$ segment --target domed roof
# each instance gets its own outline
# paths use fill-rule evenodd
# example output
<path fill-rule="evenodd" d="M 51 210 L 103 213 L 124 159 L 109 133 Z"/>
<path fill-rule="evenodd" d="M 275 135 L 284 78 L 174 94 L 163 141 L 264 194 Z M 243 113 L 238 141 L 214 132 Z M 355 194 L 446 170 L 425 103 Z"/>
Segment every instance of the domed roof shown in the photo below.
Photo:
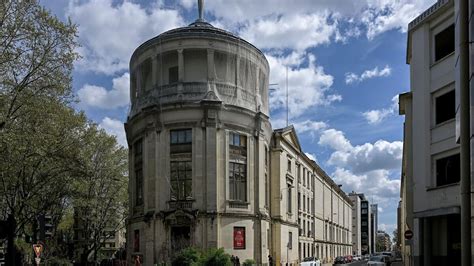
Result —
<path fill-rule="evenodd" d="M 228 41 L 246 44 L 252 47 L 264 56 L 263 52 L 251 43 L 228 31 L 215 27 L 209 23 L 200 18 L 194 22 L 185 27 L 181 27 L 173 29 L 166 31 L 155 37 L 146 41 L 136 48 L 132 55 L 133 59 L 141 50 L 145 49 L 155 43 L 164 40 L 183 37 L 212 37 L 220 39 L 227 39 Z"/>

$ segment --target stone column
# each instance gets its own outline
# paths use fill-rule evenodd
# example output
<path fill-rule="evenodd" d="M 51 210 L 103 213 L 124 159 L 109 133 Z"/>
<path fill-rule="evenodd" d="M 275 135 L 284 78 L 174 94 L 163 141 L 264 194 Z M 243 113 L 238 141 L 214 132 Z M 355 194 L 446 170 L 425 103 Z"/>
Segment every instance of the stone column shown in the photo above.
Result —
<path fill-rule="evenodd" d="M 214 49 L 207 49 L 207 61 L 208 77 L 208 81 L 214 81 L 216 76 L 215 72 L 214 55 Z"/>
<path fill-rule="evenodd" d="M 156 88 L 157 84 L 157 68 L 158 64 L 157 63 L 158 57 L 156 56 L 152 56 L 150 59 L 152 63 L 151 75 L 152 79 L 151 89 L 152 89 Z"/>
<path fill-rule="evenodd" d="M 183 49 L 179 49 L 177 50 L 178 54 L 178 94 L 181 94 L 183 90 L 183 84 L 182 84 L 184 80 L 184 64 Z"/>

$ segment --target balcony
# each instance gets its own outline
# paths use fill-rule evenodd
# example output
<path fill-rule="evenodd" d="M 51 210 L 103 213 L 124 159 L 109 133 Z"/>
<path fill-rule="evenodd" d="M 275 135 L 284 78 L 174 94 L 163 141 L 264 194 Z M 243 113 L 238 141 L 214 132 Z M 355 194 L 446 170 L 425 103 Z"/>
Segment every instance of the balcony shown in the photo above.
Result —
<path fill-rule="evenodd" d="M 178 200 L 176 201 L 169 201 L 168 203 L 169 209 L 192 209 L 192 207 L 194 200 Z"/>
<path fill-rule="evenodd" d="M 132 104 L 130 112 L 130 116 L 133 116 L 142 110 L 142 108 L 150 107 L 154 105 L 164 104 L 176 102 L 198 102 L 203 99 L 207 92 L 214 87 L 217 95 L 222 101 L 228 104 L 241 106 L 248 108 L 255 109 L 255 92 L 247 90 L 241 87 L 236 86 L 233 84 L 214 82 L 216 83 L 200 82 L 180 82 L 156 87 L 149 90 L 141 91 L 135 100 Z"/>

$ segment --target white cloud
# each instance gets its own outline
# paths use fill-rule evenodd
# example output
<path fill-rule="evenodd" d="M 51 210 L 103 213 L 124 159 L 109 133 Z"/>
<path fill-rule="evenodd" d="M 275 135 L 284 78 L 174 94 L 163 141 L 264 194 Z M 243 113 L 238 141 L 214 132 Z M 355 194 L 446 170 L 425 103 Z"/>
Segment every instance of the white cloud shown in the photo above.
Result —
<path fill-rule="evenodd" d="M 259 48 L 276 49 L 290 48 L 302 51 L 308 48 L 317 46 L 321 44 L 326 44 L 330 42 L 330 38 L 335 34 L 336 24 L 329 21 L 329 15 L 324 13 L 313 13 L 311 14 L 301 14 L 287 15 L 264 17 L 250 22 L 240 31 L 240 35 L 254 44 Z"/>
<path fill-rule="evenodd" d="M 310 159 L 316 162 L 317 162 L 317 160 L 315 154 L 311 153 L 305 152 L 305 155 Z"/>
<path fill-rule="evenodd" d="M 393 232 L 397 227 L 397 225 L 395 224 L 391 224 L 379 223 L 378 226 L 378 230 L 384 231 L 385 232 L 391 236 L 389 237 L 393 237 Z"/>
<path fill-rule="evenodd" d="M 400 141 L 389 142 L 384 140 L 379 140 L 374 143 L 366 143 L 362 145 L 358 145 L 350 149 L 340 150 L 336 150 L 329 158 L 328 163 L 335 166 L 348 168 L 357 174 L 379 169 L 397 169 L 401 167 L 401 163 L 403 147 L 403 143 Z"/>
<path fill-rule="evenodd" d="M 343 132 L 333 129 L 324 130 L 320 137 L 318 144 L 324 146 L 328 146 L 333 149 L 335 150 L 342 151 L 349 151 L 352 147 L 351 143 L 347 140 L 343 133 Z"/>
<path fill-rule="evenodd" d="M 363 113 L 364 118 L 366 119 L 369 124 L 377 124 L 384 120 L 386 118 L 397 113 L 398 111 L 398 95 L 395 95 L 392 99 L 392 104 L 387 108 L 378 109 L 372 110 L 367 111 Z"/>
<path fill-rule="evenodd" d="M 374 203 L 385 204 L 398 200 L 399 196 L 400 180 L 394 179 L 390 179 L 389 176 L 390 172 L 386 170 L 375 170 L 360 174 L 354 174 L 349 170 L 342 168 L 336 168 L 335 172 L 332 175 L 336 184 L 342 184 L 342 188 L 347 192 L 353 191 L 362 192 Z"/>
<path fill-rule="evenodd" d="M 66 14 L 78 25 L 79 40 L 82 46 L 78 51 L 84 58 L 78 62 L 79 69 L 108 74 L 112 74 L 128 68 L 128 64 L 133 50 L 139 46 L 142 42 L 159 34 L 164 31 L 184 24 L 183 20 L 177 10 L 165 9 L 160 0 L 150 4 L 147 9 L 137 4 L 130 1 L 126 1 L 119 3 L 115 3 L 111 0 L 91 0 L 87 1 L 71 1 Z"/>
<path fill-rule="evenodd" d="M 353 191 L 358 192 L 363 192 L 366 196 L 370 197 L 372 202 L 388 205 L 399 198 L 400 179 L 391 177 L 397 177 L 401 164 L 403 143 L 399 141 L 390 142 L 383 140 L 379 140 L 374 143 L 367 143 L 360 145 L 352 145 L 349 140 L 345 137 L 343 132 L 333 129 L 323 130 L 318 143 L 323 146 L 327 146 L 334 150 L 328 161 L 328 165 L 333 165 L 336 169 L 332 175 L 336 183 L 343 185 L 343 189 L 347 192 Z"/>
<path fill-rule="evenodd" d="M 114 108 L 127 106 L 129 103 L 129 89 L 130 77 L 129 73 L 124 73 L 123 75 L 112 80 L 113 86 L 112 90 L 107 90 L 102 87 L 94 85 L 86 84 L 77 92 L 79 98 L 82 104 L 86 106 L 98 107 L 104 109 L 114 109 Z"/>
<path fill-rule="evenodd" d="M 289 108 L 290 118 L 293 119 L 299 116 L 312 107 L 328 105 L 335 101 L 339 101 L 343 98 L 339 95 L 335 94 L 327 95 L 331 90 L 333 82 L 333 77 L 325 73 L 323 67 L 316 65 L 316 57 L 312 54 L 291 54 L 287 57 L 281 57 L 277 55 L 266 55 L 270 65 L 270 83 L 276 83 L 275 91 L 270 93 L 270 106 L 274 109 L 286 109 L 286 74 L 288 62 L 299 65 L 308 62 L 307 66 L 303 67 L 288 67 L 288 82 Z"/>
<path fill-rule="evenodd" d="M 358 1 L 336 0 L 323 0 L 319 1 L 309 0 L 288 1 L 284 0 L 265 0 L 253 1 L 249 0 L 237 1 L 214 0 L 206 2 L 205 7 L 206 11 L 213 14 L 222 24 L 233 30 L 253 33 L 249 36 L 254 36 L 256 42 L 266 43 L 265 38 L 276 38 L 284 42 L 265 45 L 274 48 L 291 46 L 292 49 L 297 49 L 303 46 L 311 47 L 323 43 L 320 38 L 312 38 L 311 29 L 307 29 L 304 25 L 296 25 L 295 32 L 303 32 L 307 34 L 296 38 L 301 40 L 290 40 L 279 38 L 280 34 L 288 29 L 297 20 L 291 19 L 300 16 L 300 20 L 313 25 L 314 29 L 320 28 L 319 36 L 333 36 L 336 41 L 346 42 L 348 38 L 361 36 L 364 32 L 367 38 L 372 39 L 385 31 L 394 30 L 406 31 L 408 23 L 437 0 L 362 0 Z M 331 19 L 325 21 L 325 25 L 317 23 L 313 19 L 309 19 L 313 14 Z M 190 0 L 180 0 L 182 6 L 189 8 L 191 5 Z M 352 25 L 345 29 L 345 23 L 340 27 L 338 22 L 348 22 Z M 259 37 L 258 33 L 263 33 Z"/>
<path fill-rule="evenodd" d="M 345 82 L 346 84 L 350 84 L 358 82 L 361 82 L 365 80 L 370 79 L 377 77 L 385 77 L 390 76 L 391 72 L 391 69 L 387 64 L 384 68 L 379 70 L 378 66 L 374 68 L 369 70 L 365 70 L 361 75 L 354 74 L 356 73 L 349 72 L 345 74 Z"/>
<path fill-rule="evenodd" d="M 109 134 L 116 136 L 118 143 L 124 147 L 128 147 L 124 128 L 124 123 L 119 120 L 114 119 L 107 117 L 105 117 L 101 122 L 99 125 L 100 128 L 102 128 Z"/>
<path fill-rule="evenodd" d="M 309 132 L 311 134 L 313 134 L 322 130 L 323 129 L 327 128 L 327 124 L 324 122 L 319 121 L 305 120 L 306 121 L 296 122 L 294 125 L 297 132 L 297 133 L 301 134 Z"/>

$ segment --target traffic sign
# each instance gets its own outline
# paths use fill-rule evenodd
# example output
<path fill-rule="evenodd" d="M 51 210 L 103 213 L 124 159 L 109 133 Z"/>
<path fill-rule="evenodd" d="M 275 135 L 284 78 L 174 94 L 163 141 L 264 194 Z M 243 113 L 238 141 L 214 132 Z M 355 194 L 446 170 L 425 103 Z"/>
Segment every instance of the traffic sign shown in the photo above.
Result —
<path fill-rule="evenodd" d="M 37 258 L 39 258 L 40 257 L 43 250 L 43 245 L 39 244 L 33 244 L 33 249 Z"/>
<path fill-rule="evenodd" d="M 410 239 L 413 237 L 413 232 L 410 230 L 406 230 L 404 234 L 405 239 L 409 240 Z"/>

